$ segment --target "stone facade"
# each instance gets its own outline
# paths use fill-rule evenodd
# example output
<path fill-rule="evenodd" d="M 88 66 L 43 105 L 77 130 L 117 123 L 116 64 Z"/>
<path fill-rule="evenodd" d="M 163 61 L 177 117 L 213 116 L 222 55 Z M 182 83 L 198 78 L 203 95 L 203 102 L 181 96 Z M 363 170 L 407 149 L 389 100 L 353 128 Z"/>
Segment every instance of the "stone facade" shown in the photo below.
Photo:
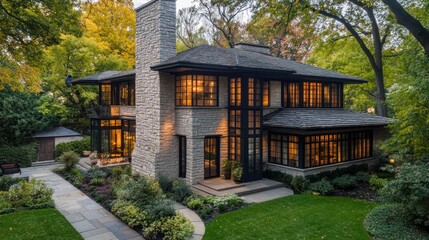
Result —
<path fill-rule="evenodd" d="M 186 136 L 187 144 L 187 170 L 186 174 L 188 182 L 193 184 L 204 179 L 204 138 L 207 136 L 220 136 L 220 155 L 221 165 L 228 157 L 228 112 L 226 108 L 228 99 L 228 77 L 219 77 L 219 103 L 218 107 L 176 107 L 176 135 Z"/>
<path fill-rule="evenodd" d="M 174 77 L 170 75 L 164 74 L 151 70 L 150 67 L 168 59 L 176 54 L 176 0 L 153 0 L 136 9 L 136 144 L 133 154 L 133 171 L 149 176 L 154 177 L 161 175 L 176 177 L 178 176 L 178 143 L 175 132 L 174 89 Z"/>

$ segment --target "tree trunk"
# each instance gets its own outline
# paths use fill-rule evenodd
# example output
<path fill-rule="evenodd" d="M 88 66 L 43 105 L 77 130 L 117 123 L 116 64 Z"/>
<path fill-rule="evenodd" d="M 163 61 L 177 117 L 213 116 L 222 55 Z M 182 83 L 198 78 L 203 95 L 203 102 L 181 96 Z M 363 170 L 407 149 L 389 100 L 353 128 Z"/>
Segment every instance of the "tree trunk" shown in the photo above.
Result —
<path fill-rule="evenodd" d="M 425 50 L 426 54 L 429 55 L 429 30 L 424 27 L 419 21 L 408 13 L 397 0 L 382 0 L 384 4 L 386 4 L 395 16 L 398 23 L 408 29 L 413 36 L 418 40 L 421 45 Z"/>

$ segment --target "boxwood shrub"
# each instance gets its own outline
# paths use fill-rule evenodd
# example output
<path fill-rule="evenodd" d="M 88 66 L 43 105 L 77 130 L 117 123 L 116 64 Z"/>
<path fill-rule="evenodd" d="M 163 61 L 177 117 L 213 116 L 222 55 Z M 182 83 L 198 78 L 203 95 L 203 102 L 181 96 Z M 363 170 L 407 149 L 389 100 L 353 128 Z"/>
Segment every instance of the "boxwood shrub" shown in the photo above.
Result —
<path fill-rule="evenodd" d="M 331 193 L 334 189 L 334 188 L 331 183 L 327 180 L 326 179 L 322 179 L 322 180 L 310 184 L 309 189 L 310 191 L 319 193 L 321 195 L 327 195 Z"/>

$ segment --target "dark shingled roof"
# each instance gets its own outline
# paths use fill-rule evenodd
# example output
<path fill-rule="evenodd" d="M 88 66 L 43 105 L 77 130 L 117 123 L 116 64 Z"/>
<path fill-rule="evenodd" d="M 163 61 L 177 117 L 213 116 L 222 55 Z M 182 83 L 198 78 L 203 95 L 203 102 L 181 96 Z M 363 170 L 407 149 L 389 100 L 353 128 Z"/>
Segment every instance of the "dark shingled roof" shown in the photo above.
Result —
<path fill-rule="evenodd" d="M 44 131 L 34 135 L 33 137 L 36 138 L 41 138 L 60 137 L 79 136 L 81 136 L 81 134 L 64 127 L 55 127 L 55 128 Z"/>
<path fill-rule="evenodd" d="M 263 126 L 268 127 L 272 127 L 307 130 L 317 129 L 340 128 L 365 127 L 380 127 L 388 125 L 389 122 L 393 121 L 392 119 L 384 117 L 376 116 L 364 113 L 361 113 L 343 109 L 282 109 L 267 115 L 263 119 Z"/>
<path fill-rule="evenodd" d="M 122 71 L 107 71 L 77 79 L 73 80 L 71 84 L 92 84 L 101 82 L 109 80 L 113 80 L 126 77 L 133 76 L 134 76 L 136 72 L 133 68 L 132 70 Z"/>
<path fill-rule="evenodd" d="M 161 71 L 181 67 L 187 67 L 232 70 L 240 70 L 261 71 L 277 73 L 289 74 L 293 73 L 293 76 L 326 78 L 338 80 L 350 83 L 361 83 L 366 81 L 360 78 L 355 77 L 327 70 L 309 65 L 300 63 L 285 59 L 272 56 L 267 54 L 236 48 L 222 48 L 206 45 L 202 45 L 180 53 L 175 56 L 157 65 L 150 67 L 154 70 Z"/>

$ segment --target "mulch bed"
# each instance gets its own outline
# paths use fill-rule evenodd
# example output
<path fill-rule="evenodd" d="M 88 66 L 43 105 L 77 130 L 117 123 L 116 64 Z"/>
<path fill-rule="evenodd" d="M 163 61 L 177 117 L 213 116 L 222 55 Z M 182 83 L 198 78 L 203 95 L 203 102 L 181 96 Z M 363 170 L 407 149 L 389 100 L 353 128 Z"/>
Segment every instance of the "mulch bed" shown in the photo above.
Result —
<path fill-rule="evenodd" d="M 366 200 L 372 202 L 379 202 L 380 200 L 379 194 L 375 191 L 371 189 L 367 183 L 360 183 L 356 188 L 348 190 L 336 189 L 334 190 L 332 194 L 333 196 L 337 196 L 353 198 Z"/>

